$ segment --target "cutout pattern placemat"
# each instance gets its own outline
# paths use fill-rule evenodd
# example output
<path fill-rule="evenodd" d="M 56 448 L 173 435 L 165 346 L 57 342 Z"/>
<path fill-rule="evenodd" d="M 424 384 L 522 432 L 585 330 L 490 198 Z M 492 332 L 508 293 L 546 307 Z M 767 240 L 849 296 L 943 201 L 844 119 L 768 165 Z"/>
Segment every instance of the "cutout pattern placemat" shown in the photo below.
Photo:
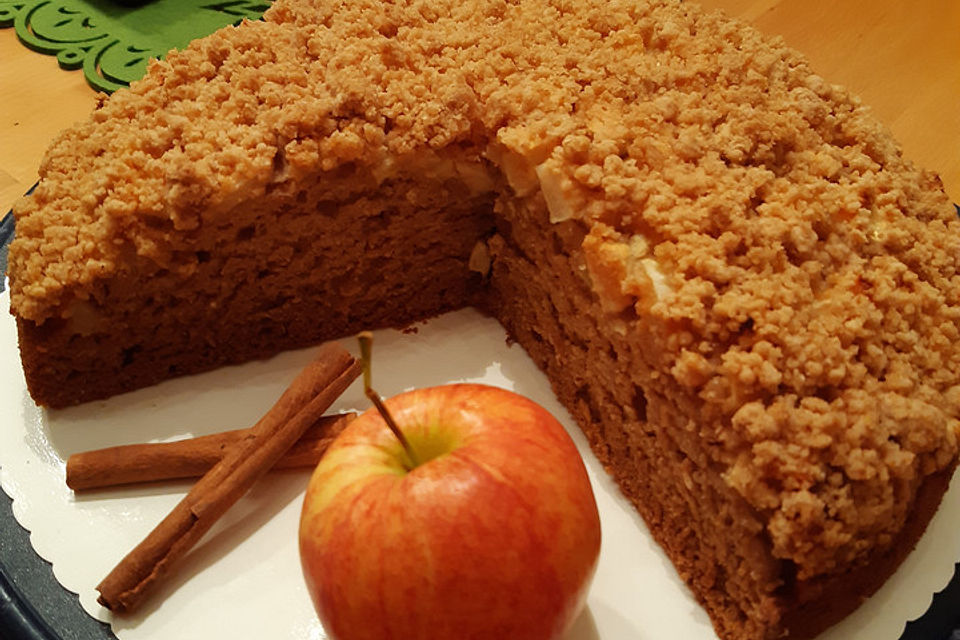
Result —
<path fill-rule="evenodd" d="M 87 81 L 94 89 L 109 93 L 142 76 L 149 59 L 163 57 L 169 50 L 186 46 L 193 39 L 207 35 L 222 27 L 238 23 L 245 19 L 259 19 L 270 4 L 268 0 L 0 0 L 0 27 L 14 28 L 21 43 L 35 51 L 56 57 L 63 69 L 82 69 Z"/>

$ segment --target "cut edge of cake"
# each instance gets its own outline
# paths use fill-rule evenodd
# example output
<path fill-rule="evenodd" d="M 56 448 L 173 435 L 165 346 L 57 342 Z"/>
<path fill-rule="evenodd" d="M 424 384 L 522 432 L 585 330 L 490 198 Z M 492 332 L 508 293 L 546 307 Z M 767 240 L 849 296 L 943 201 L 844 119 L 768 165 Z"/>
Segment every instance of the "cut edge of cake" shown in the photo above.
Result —
<path fill-rule="evenodd" d="M 798 55 L 752 30 L 684 3 L 578 3 L 576 14 L 547 1 L 391 5 L 362 1 L 342 5 L 278 1 L 263 22 L 228 28 L 152 65 L 145 79 L 107 101 L 87 122 L 63 134 L 46 155 L 37 192 L 16 206 L 18 228 L 10 259 L 12 298 L 29 390 L 40 403 L 58 407 L 378 326 L 398 326 L 471 303 L 492 312 L 545 370 L 559 396 L 725 637 L 806 637 L 840 618 L 883 582 L 926 527 L 956 465 L 960 410 L 960 358 L 958 354 L 960 226 L 935 177 L 904 162 L 890 137 L 856 100 L 812 74 Z"/>

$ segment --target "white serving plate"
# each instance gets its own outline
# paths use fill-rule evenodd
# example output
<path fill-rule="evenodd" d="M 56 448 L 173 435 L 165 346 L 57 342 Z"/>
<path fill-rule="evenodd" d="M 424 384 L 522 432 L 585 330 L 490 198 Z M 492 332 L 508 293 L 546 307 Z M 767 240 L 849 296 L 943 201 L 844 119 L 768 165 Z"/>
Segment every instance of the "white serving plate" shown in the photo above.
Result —
<path fill-rule="evenodd" d="M 31 533 L 31 543 L 39 555 L 52 563 L 56 579 L 67 589 L 78 594 L 82 606 L 94 617 L 109 623 L 120 640 L 160 639 L 319 640 L 327 637 L 313 612 L 301 575 L 297 547 L 299 510 L 309 471 L 271 473 L 219 521 L 142 610 L 132 617 L 116 617 L 96 603 L 95 587 L 111 568 L 159 522 L 187 491 L 191 483 L 183 482 L 101 491 L 75 496 L 64 484 L 65 459 L 74 452 L 121 444 L 178 439 L 252 425 L 269 407 L 311 356 L 312 350 L 288 352 L 267 360 L 166 382 L 154 387 L 65 410 L 49 411 L 37 408 L 26 391 L 18 355 L 15 322 L 5 313 L 0 320 L 0 350 L 5 360 L 0 386 L 3 425 L 0 429 L 0 484 L 13 500 L 14 517 Z M 598 502 L 603 532 L 602 555 L 586 608 L 565 640 L 663 639 L 716 640 L 711 625 L 639 518 L 594 458 L 570 416 L 556 401 L 548 382 L 519 346 L 508 346 L 501 325 L 475 311 L 463 309 L 418 326 L 418 332 L 377 331 L 374 352 L 374 385 L 384 397 L 408 389 L 466 380 L 509 388 L 542 404 L 565 424 L 585 459 Z M 960 492 L 955 481 L 919 546 L 881 590 L 852 615 L 821 637 L 832 640 L 892 640 L 899 637 L 906 622 L 924 614 L 934 593 L 947 585 L 960 552 Z M 357 382 L 331 410 L 364 410 L 369 406 Z M 0 294 L 0 307 L 9 308 L 9 293 Z M 346 339 L 343 345 L 356 352 L 355 343 Z"/>

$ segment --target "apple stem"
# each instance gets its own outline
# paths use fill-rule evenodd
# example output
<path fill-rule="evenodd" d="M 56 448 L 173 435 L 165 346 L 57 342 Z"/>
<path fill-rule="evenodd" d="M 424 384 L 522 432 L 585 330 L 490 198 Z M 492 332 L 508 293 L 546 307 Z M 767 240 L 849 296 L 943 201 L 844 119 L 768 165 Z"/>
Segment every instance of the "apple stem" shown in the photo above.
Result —
<path fill-rule="evenodd" d="M 368 330 L 358 333 L 361 355 L 361 363 L 363 375 L 364 392 L 374 405 L 387 425 L 399 441 L 410 460 L 412 465 L 411 469 L 419 465 L 418 459 L 415 455 L 411 446 L 387 408 L 381 397 L 371 386 L 372 372 L 372 349 L 373 335 Z"/>

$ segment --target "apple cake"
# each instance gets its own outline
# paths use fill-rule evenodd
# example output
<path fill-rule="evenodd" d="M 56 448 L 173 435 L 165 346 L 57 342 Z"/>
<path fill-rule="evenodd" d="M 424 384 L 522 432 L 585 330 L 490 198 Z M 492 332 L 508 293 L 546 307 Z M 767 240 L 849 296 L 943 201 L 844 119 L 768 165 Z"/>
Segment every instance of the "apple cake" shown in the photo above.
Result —
<path fill-rule="evenodd" d="M 59 135 L 43 161 L 38 189 L 16 205 L 16 239 L 10 250 L 11 297 L 28 388 L 39 405 L 62 407 L 375 327 L 400 326 L 469 304 L 491 312 L 538 363 L 587 436 L 597 456 L 632 501 L 724 638 L 807 638 L 847 614 L 887 578 L 924 530 L 957 465 L 960 398 L 960 223 L 937 178 L 905 161 L 892 137 L 854 96 L 816 76 L 798 53 L 744 25 L 675 0 L 277 0 L 263 20 L 221 30 L 150 66 L 143 80 L 103 101 L 88 120 Z"/>

